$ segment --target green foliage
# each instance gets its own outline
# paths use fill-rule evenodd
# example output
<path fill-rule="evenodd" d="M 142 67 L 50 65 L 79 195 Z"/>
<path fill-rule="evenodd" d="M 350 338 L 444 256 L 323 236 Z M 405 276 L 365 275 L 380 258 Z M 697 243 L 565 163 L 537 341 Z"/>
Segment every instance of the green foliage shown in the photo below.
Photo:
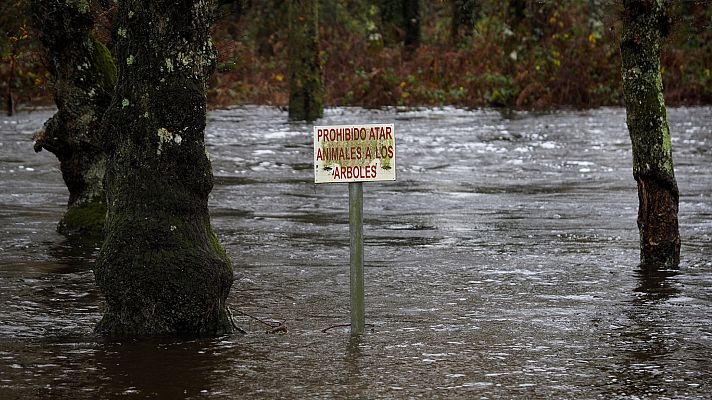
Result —
<path fill-rule="evenodd" d="M 492 74 L 488 73 L 483 76 L 484 82 L 492 88 L 483 95 L 488 104 L 493 106 L 510 107 L 514 105 L 515 97 L 518 91 L 513 84 L 513 79 L 509 76 L 498 74 Z"/>
<path fill-rule="evenodd" d="M 94 63 L 103 80 L 102 85 L 107 92 L 111 92 L 116 85 L 117 77 L 117 72 L 112 55 L 106 46 L 97 38 L 95 34 L 91 34 L 92 45 L 94 58 Z"/>
<path fill-rule="evenodd" d="M 98 199 L 89 202 L 77 204 L 70 206 L 64 215 L 57 228 L 60 233 L 69 235 L 74 234 L 78 234 L 82 236 L 97 238 L 101 238 L 106 212 L 106 206 L 103 200 Z"/>
<path fill-rule="evenodd" d="M 48 76 L 39 56 L 39 44 L 29 27 L 30 23 L 24 0 L 9 0 L 0 4 L 0 91 L 4 99 L 9 93 L 17 103 L 46 103 L 50 101 L 50 96 L 43 88 Z"/>
<path fill-rule="evenodd" d="M 320 45 L 327 104 L 375 107 L 400 104 L 408 106 L 450 104 L 467 107 L 500 106 L 527 108 L 546 108 L 564 106 L 587 107 L 622 104 L 618 42 L 620 27 L 620 10 L 617 2 L 569 0 L 545 2 L 478 0 L 420 1 L 421 37 L 420 47 L 406 58 L 402 40 L 403 32 L 389 31 L 383 21 L 391 14 L 397 27 L 402 7 L 402 1 L 362 0 L 320 0 Z M 288 103 L 287 42 L 287 2 L 280 0 L 236 0 L 223 2 L 221 18 L 213 29 L 214 42 L 218 52 L 217 72 L 211 80 L 210 101 L 215 107 L 249 102 L 284 106 Z M 668 105 L 712 103 L 712 2 L 667 2 L 672 25 L 662 53 L 662 69 Z M 5 36 L 0 35 L 3 62 L 0 66 L 0 86 L 5 89 L 9 80 L 21 101 L 35 101 L 47 92 L 40 89 L 47 78 L 38 57 L 34 35 L 23 36 L 21 27 L 25 18 L 21 6 L 24 0 L 12 0 L 0 20 Z M 16 49 L 17 70 L 10 78 L 10 37 L 22 38 Z M 457 28 L 458 40 L 452 40 L 454 3 L 466 8 Z M 401 86 L 401 82 L 410 76 L 416 79 Z M 476 4 L 476 13 L 469 9 Z"/>

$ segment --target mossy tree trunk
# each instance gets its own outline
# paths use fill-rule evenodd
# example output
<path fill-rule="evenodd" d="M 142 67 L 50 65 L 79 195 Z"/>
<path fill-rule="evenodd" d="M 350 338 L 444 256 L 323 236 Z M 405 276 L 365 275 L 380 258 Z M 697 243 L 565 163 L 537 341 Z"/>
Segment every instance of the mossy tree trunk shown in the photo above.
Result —
<path fill-rule="evenodd" d="M 322 71 L 319 53 L 318 22 L 318 0 L 289 0 L 289 27 L 288 51 L 289 61 L 289 84 L 290 88 L 289 107 L 289 120 L 298 120 L 313 121 L 323 116 L 324 100 L 324 91 L 322 83 Z"/>
<path fill-rule="evenodd" d="M 208 34 L 215 4 L 210 0 L 125 0 L 120 2 L 115 23 L 118 82 L 114 96 L 102 123 L 106 132 L 107 160 L 106 186 L 108 211 L 105 240 L 99 254 L 95 271 L 97 282 L 106 299 L 104 315 L 96 329 L 99 333 L 111 336 L 211 335 L 232 331 L 232 326 L 226 302 L 233 280 L 232 265 L 211 228 L 208 210 L 208 197 L 213 185 L 213 177 L 204 139 L 207 80 L 214 67 L 216 53 Z"/>
<path fill-rule="evenodd" d="M 671 140 L 663 94 L 662 79 L 660 69 L 660 48 L 668 27 L 662 0 L 625 0 L 621 44 L 622 76 L 627 115 L 627 122 L 633 149 L 633 174 L 638 186 L 639 205 L 638 222 L 641 251 L 640 258 L 642 266 L 677 267 L 679 263 L 680 239 L 678 224 L 678 187 L 674 176 Z"/>
<path fill-rule="evenodd" d="M 45 50 L 45 57 L 52 79 L 54 100 L 58 110 L 45 124 L 44 128 L 35 137 L 35 151 L 45 149 L 55 154 L 59 161 L 63 178 L 69 191 L 68 208 L 57 229 L 63 233 L 77 233 L 98 237 L 103 228 L 106 210 L 103 183 L 106 157 L 102 149 L 102 133 L 99 128 L 100 120 L 108 105 L 116 82 L 116 70 L 110 53 L 92 32 L 94 20 L 86 1 L 74 1 L 32 0 L 29 4 L 35 27 L 40 33 L 40 39 Z"/>

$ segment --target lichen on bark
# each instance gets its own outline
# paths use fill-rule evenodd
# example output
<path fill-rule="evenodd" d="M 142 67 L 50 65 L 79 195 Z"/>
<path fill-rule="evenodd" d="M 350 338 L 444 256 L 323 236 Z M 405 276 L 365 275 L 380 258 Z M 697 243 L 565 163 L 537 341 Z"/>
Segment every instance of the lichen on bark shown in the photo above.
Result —
<path fill-rule="evenodd" d="M 322 83 L 322 73 L 318 41 L 318 0 L 290 0 L 288 12 L 289 16 L 289 37 L 288 48 L 289 58 L 289 86 L 290 90 L 289 105 L 289 120 L 298 120 L 313 121 L 323 116 L 324 100 L 324 91 Z"/>
<path fill-rule="evenodd" d="M 231 332 L 232 326 L 226 302 L 233 279 L 231 262 L 219 243 L 211 226 L 207 204 L 213 181 L 211 166 L 205 149 L 206 97 L 207 80 L 214 66 L 215 52 L 208 31 L 214 5 L 212 1 L 149 1 L 127 0 L 120 3 L 115 24 L 117 31 L 116 53 L 119 61 L 133 56 L 132 64 L 119 63 L 117 87 L 102 124 L 106 132 L 107 169 L 106 180 L 108 214 L 105 240 L 100 251 L 95 271 L 97 282 L 106 300 L 103 318 L 97 327 L 97 332 L 111 336 L 210 335 Z"/>
<path fill-rule="evenodd" d="M 639 203 L 638 224 L 640 233 L 641 265 L 656 267 L 675 267 L 679 264 L 680 240 L 677 217 L 679 197 L 672 157 L 672 145 L 663 94 L 662 76 L 660 70 L 660 50 L 669 25 L 662 0 L 625 0 L 621 38 L 622 77 L 627 116 L 627 122 L 633 150 L 633 174 L 638 186 Z"/>
<path fill-rule="evenodd" d="M 35 135 L 35 151 L 45 149 L 53 153 L 58 158 L 63 178 L 69 191 L 68 209 L 58 225 L 58 231 L 67 234 L 80 234 L 99 238 L 104 222 L 104 214 L 100 211 L 105 209 L 103 185 L 105 158 L 102 148 L 102 137 L 99 128 L 99 119 L 108 105 L 116 80 L 116 70 L 110 53 L 93 33 L 94 18 L 88 11 L 88 3 L 79 1 L 60 2 L 48 0 L 32 0 L 29 5 L 35 27 L 40 33 L 40 39 L 44 49 L 44 54 L 52 80 L 53 96 L 58 110 L 45 124 L 44 128 Z"/>

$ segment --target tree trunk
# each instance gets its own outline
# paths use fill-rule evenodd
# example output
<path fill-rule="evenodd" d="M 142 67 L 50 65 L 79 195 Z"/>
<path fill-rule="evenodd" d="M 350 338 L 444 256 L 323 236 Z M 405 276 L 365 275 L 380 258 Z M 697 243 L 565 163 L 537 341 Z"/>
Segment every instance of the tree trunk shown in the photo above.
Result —
<path fill-rule="evenodd" d="M 103 228 L 106 210 L 103 183 L 106 159 L 101 145 L 100 119 L 108 105 L 116 82 L 116 71 L 110 52 L 92 33 L 94 19 L 85 2 L 79 1 L 60 2 L 48 0 L 32 0 L 30 7 L 35 25 L 40 32 L 40 38 L 45 50 L 47 64 L 53 80 L 53 95 L 58 111 L 45 124 L 44 129 L 35 136 L 35 151 L 45 149 L 55 154 L 59 161 L 63 178 L 69 191 L 68 208 L 58 226 L 59 231 L 66 234 L 77 233 L 98 237 Z"/>
<path fill-rule="evenodd" d="M 98 285 L 107 300 L 104 315 L 96 329 L 99 333 L 111 336 L 211 335 L 233 331 L 226 302 L 233 280 L 232 266 L 211 227 L 208 210 L 208 197 L 213 185 L 213 177 L 204 139 L 207 79 L 214 68 L 216 54 L 208 33 L 215 2 L 202 0 L 125 0 L 120 3 L 115 24 L 118 67 L 118 83 L 110 106 L 102 122 L 108 156 L 106 182 L 108 212 L 105 239 L 98 258 L 95 273 Z"/>
<path fill-rule="evenodd" d="M 660 69 L 660 48 L 668 27 L 662 0 L 625 0 L 624 5 L 623 26 L 621 42 L 622 76 L 627 115 L 627 123 L 633 148 L 633 174 L 638 186 L 639 205 L 638 222 L 641 251 L 641 266 L 677 267 L 679 263 L 680 241 L 677 216 L 679 195 L 673 169 L 672 146 L 663 95 L 662 79 Z"/>
<path fill-rule="evenodd" d="M 507 18 L 513 30 L 524 20 L 526 16 L 527 0 L 507 0 Z"/>
<path fill-rule="evenodd" d="M 450 40 L 452 45 L 457 45 L 459 40 L 464 36 L 471 36 L 472 34 L 477 17 L 477 13 L 478 7 L 477 0 L 451 0 L 451 10 L 452 14 L 451 18 L 450 35 Z"/>
<path fill-rule="evenodd" d="M 289 73 L 290 81 L 289 120 L 298 120 L 313 121 L 323 116 L 324 98 L 322 83 L 322 75 L 318 42 L 318 0 L 289 0 Z"/>
<path fill-rule="evenodd" d="M 14 97 L 12 91 L 12 85 L 15 78 L 16 68 L 16 60 L 14 54 L 10 61 L 10 71 L 8 75 L 7 82 L 6 100 L 6 104 L 7 116 L 13 116 L 15 113 L 15 104 Z"/>
<path fill-rule="evenodd" d="M 404 47 L 407 53 L 412 53 L 419 47 L 420 43 L 420 0 L 403 0 L 403 13 L 404 29 L 405 33 L 404 38 Z"/>
<path fill-rule="evenodd" d="M 403 39 L 404 32 L 403 25 L 404 25 L 403 18 L 404 13 L 402 9 L 403 5 L 403 0 L 375 0 L 377 1 L 384 38 L 384 42 L 388 45 L 394 44 L 399 44 Z"/>
<path fill-rule="evenodd" d="M 275 44 L 279 43 L 283 36 L 284 28 L 284 19 L 288 17 L 288 4 L 285 4 L 284 0 L 262 0 L 259 5 L 253 5 L 256 10 L 256 19 L 257 29 L 255 33 L 255 42 L 257 50 L 257 54 L 262 57 L 271 57 L 275 56 Z"/>
<path fill-rule="evenodd" d="M 420 0 L 379 0 L 378 2 L 382 25 L 383 25 L 384 39 L 387 43 L 403 43 L 407 55 L 413 52 L 420 44 Z"/>

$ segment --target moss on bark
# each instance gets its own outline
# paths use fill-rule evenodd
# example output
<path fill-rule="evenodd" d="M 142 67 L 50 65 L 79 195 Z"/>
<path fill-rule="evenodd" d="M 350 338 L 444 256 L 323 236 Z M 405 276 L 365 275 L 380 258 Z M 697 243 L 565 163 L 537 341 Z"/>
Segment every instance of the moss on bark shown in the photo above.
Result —
<path fill-rule="evenodd" d="M 673 169 L 672 147 L 663 94 L 662 76 L 660 70 L 660 50 L 668 24 L 662 0 L 625 0 L 621 43 L 622 75 L 628 127 L 633 148 L 633 174 L 638 184 L 639 204 L 638 222 L 641 246 L 641 265 L 648 266 L 676 267 L 679 263 L 680 241 L 677 216 L 679 195 Z"/>
<path fill-rule="evenodd" d="M 104 118 L 108 159 L 106 176 L 108 213 L 105 239 L 100 252 L 95 271 L 97 282 L 106 299 L 106 308 L 96 331 L 112 336 L 208 335 L 230 332 L 232 328 L 226 302 L 233 279 L 231 263 L 212 230 L 207 205 L 213 178 L 204 140 L 207 80 L 214 66 L 215 54 L 208 31 L 214 5 L 212 1 L 197 0 L 176 2 L 127 0 L 120 4 L 115 25 L 117 33 L 118 84 L 111 104 Z"/>
<path fill-rule="evenodd" d="M 318 41 L 318 2 L 314 0 L 290 0 L 289 5 L 289 85 L 290 89 L 289 106 L 289 119 L 296 120 L 314 121 L 323 115 L 324 101 L 324 91 L 322 83 L 322 75 Z"/>
<path fill-rule="evenodd" d="M 93 237 L 99 239 L 98 235 L 102 233 L 103 229 L 106 212 L 106 206 L 103 198 L 87 202 L 77 203 L 69 206 L 59 223 L 58 230 L 61 232 L 69 232 L 89 237 Z"/>
<path fill-rule="evenodd" d="M 99 74 L 102 79 L 102 85 L 107 94 L 112 93 L 117 81 L 117 71 L 111 54 L 107 47 L 92 33 L 90 36 L 94 65 Z"/>
<path fill-rule="evenodd" d="M 53 153 L 58 158 L 63 178 L 69 191 L 68 209 L 58 226 L 58 231 L 65 234 L 79 234 L 100 237 L 104 221 L 104 191 L 103 186 L 105 159 L 99 127 L 99 120 L 108 105 L 116 80 L 115 67 L 109 50 L 91 33 L 94 22 L 92 15 L 86 12 L 85 2 L 77 1 L 58 2 L 47 0 L 32 0 L 30 5 L 34 24 L 41 33 L 40 38 L 44 48 L 48 67 L 52 77 L 53 96 L 58 110 L 35 138 L 35 151 L 45 149 Z"/>

